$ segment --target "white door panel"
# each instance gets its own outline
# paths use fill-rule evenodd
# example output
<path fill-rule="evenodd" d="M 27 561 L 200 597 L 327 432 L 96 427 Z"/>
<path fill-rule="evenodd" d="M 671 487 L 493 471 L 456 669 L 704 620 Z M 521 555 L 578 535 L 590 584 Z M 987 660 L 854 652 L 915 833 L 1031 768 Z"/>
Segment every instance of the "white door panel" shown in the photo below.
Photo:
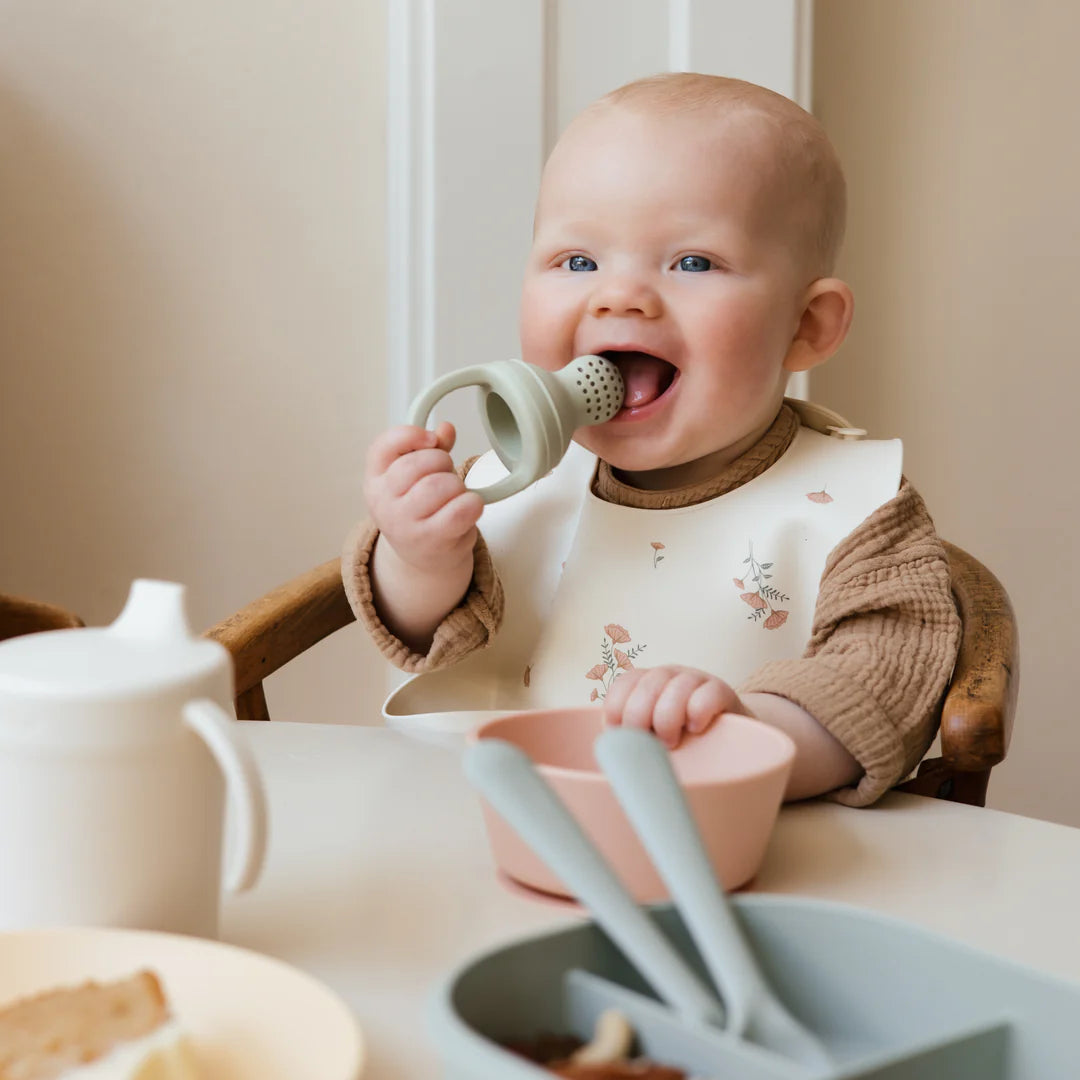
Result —
<path fill-rule="evenodd" d="M 556 132 L 560 132 L 583 107 L 614 88 L 639 77 L 671 69 L 668 45 L 669 4 L 654 0 L 560 0 L 552 5 L 554 12 L 556 53 L 549 68 L 553 80 Z"/>

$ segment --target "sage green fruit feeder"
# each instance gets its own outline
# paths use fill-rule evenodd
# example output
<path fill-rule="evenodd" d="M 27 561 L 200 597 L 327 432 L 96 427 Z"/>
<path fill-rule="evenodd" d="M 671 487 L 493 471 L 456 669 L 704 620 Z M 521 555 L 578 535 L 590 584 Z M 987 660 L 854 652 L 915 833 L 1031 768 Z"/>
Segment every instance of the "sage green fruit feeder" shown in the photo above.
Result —
<path fill-rule="evenodd" d="M 583 354 L 555 373 L 513 358 L 470 367 L 449 373 L 433 383 L 417 397 L 410 408 L 409 423 L 424 427 L 436 403 L 454 390 L 475 385 L 481 389 L 481 417 L 489 442 L 510 475 L 477 491 L 487 503 L 498 501 L 524 489 L 551 471 L 565 455 L 575 429 L 600 424 L 612 419 L 623 405 L 624 383 L 616 365 L 605 357 Z"/>

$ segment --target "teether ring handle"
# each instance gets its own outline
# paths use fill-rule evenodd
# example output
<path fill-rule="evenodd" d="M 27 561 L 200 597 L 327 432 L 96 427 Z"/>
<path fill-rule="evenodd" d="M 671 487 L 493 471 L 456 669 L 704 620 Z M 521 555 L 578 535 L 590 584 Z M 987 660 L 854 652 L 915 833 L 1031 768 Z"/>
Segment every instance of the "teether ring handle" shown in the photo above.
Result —
<path fill-rule="evenodd" d="M 522 445 L 522 456 L 513 466 L 507 475 L 494 483 L 475 490 L 487 504 L 499 501 L 527 487 L 546 471 L 536 460 L 536 447 L 542 445 L 544 438 L 539 419 L 529 409 L 519 409 L 514 415 L 520 429 Z M 408 422 L 416 426 L 425 427 L 431 412 L 438 401 L 455 390 L 476 385 L 488 391 L 504 389 L 493 384 L 491 365 L 475 365 L 446 374 L 436 380 L 415 399 L 410 408 Z"/>
<path fill-rule="evenodd" d="M 431 412 L 438 401 L 453 391 L 470 385 L 491 386 L 484 365 L 474 365 L 447 374 L 437 379 L 416 397 L 410 406 L 408 424 L 420 427 L 425 427 Z"/>

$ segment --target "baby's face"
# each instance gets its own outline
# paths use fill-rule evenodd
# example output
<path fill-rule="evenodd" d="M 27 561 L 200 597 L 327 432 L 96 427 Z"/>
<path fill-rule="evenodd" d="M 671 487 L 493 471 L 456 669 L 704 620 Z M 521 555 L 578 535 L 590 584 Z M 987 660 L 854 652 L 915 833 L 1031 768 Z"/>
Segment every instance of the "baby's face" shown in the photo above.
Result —
<path fill-rule="evenodd" d="M 744 119 L 718 121 L 704 116 L 653 116 L 610 107 L 575 123 L 560 142 L 546 168 L 538 203 L 534 241 L 525 275 L 521 316 L 522 356 L 526 361 L 554 371 L 585 352 L 604 354 L 620 365 L 628 389 L 623 411 L 606 424 L 577 431 L 576 440 L 623 472 L 649 474 L 666 486 L 697 479 L 703 465 L 722 465 L 758 438 L 776 415 L 788 374 L 782 365 L 798 325 L 807 278 L 792 250 L 782 210 L 769 194 L 766 148 Z"/>

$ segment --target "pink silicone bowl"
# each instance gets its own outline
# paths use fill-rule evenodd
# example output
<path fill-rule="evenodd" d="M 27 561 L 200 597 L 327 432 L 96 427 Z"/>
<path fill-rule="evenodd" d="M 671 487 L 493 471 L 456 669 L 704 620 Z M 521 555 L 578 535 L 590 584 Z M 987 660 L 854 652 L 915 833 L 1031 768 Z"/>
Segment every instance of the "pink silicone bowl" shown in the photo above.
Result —
<path fill-rule="evenodd" d="M 715 870 L 727 891 L 741 887 L 756 874 L 764 855 L 782 800 L 796 750 L 792 741 L 780 731 L 748 718 L 728 713 L 702 735 L 688 738 L 670 755 Z M 602 711 L 594 706 L 516 713 L 481 724 L 470 734 L 469 739 L 499 738 L 520 747 L 531 759 L 638 901 L 650 904 L 668 899 L 668 894 L 593 757 L 592 742 L 602 729 Z M 546 893 L 568 897 L 569 890 L 486 803 L 481 803 L 496 865 L 515 882 Z"/>

